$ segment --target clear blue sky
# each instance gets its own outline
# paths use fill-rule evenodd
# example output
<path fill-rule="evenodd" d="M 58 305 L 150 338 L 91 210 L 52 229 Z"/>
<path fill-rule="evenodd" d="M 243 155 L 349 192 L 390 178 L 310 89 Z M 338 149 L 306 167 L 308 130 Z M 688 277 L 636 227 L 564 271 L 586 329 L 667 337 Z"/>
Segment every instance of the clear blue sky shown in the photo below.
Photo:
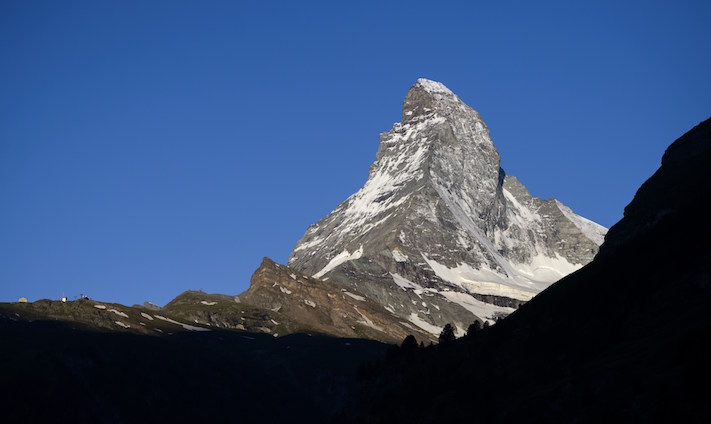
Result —
<path fill-rule="evenodd" d="M 482 114 L 489 127 L 507 173 L 518 176 L 536 197 L 556 197 L 579 213 L 608 227 L 615 223 L 641 183 L 658 168 L 663 151 L 672 141 L 711 114 L 711 1 L 519 2 L 397 2 L 132 1 L 2 1 L 0 9 L 0 302 L 86 294 L 98 299 L 131 304 L 148 300 L 162 305 L 187 288 L 230 294 L 242 293 L 264 255 L 283 263 L 308 225 L 320 219 L 363 184 L 378 147 L 378 135 L 399 120 L 403 96 L 419 76 L 441 81 Z"/>

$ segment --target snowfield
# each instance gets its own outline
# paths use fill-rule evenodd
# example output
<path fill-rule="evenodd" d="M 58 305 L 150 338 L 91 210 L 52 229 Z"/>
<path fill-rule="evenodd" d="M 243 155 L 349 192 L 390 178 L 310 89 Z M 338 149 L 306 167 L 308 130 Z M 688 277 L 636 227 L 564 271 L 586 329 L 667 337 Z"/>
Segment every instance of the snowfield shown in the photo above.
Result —
<path fill-rule="evenodd" d="M 160 315 L 155 315 L 154 314 L 155 318 L 181 326 L 185 329 L 192 331 L 210 331 L 212 330 L 206 328 L 194 326 L 187 324 L 182 323 Z"/>

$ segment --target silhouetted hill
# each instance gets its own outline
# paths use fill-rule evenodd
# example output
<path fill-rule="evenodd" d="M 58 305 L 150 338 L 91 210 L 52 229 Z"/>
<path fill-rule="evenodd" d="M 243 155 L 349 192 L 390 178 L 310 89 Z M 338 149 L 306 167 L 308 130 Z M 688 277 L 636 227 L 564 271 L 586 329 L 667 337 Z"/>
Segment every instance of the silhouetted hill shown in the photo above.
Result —
<path fill-rule="evenodd" d="M 711 410 L 703 388 L 711 376 L 709 341 L 711 337 L 709 306 L 711 299 L 711 228 L 706 200 L 711 197 L 711 118 L 702 123 L 673 143 L 664 156 L 661 167 L 640 189 L 625 211 L 625 217 L 609 231 L 598 257 L 584 268 L 556 283 L 496 325 L 447 345 L 407 352 L 391 350 L 387 363 L 363 369 L 361 396 L 344 413 L 341 420 L 352 422 L 598 422 L 711 422 Z"/>
<path fill-rule="evenodd" d="M 127 332 L 86 330 L 66 321 L 15 321 L 0 315 L 0 362 L 2 369 L 0 404 L 2 422 L 103 422 L 107 423 L 170 422 L 322 422 L 344 405 L 354 390 L 356 365 L 366 358 L 373 360 L 383 356 L 386 345 L 367 340 L 341 339 L 301 334 L 276 338 L 270 335 L 221 330 L 206 332 L 177 332 L 170 336 L 164 335 L 152 336 Z"/>

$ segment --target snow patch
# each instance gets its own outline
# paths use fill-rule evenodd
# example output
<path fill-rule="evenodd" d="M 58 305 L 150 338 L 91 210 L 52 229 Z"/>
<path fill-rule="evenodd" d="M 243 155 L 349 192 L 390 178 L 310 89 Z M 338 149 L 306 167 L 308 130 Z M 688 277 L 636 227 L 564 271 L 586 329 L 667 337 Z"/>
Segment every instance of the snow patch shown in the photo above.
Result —
<path fill-rule="evenodd" d="M 362 256 L 363 252 L 362 244 L 355 252 L 351 253 L 345 250 L 331 259 L 327 265 L 317 273 L 312 276 L 315 278 L 319 278 L 332 270 L 343 263 L 353 260 L 358 259 Z"/>
<path fill-rule="evenodd" d="M 324 239 L 320 237 L 317 237 L 312 240 L 301 244 L 294 249 L 294 252 L 305 249 L 308 249 L 317 246 L 322 243 Z"/>
<path fill-rule="evenodd" d="M 127 324 L 120 321 L 115 321 L 116 324 L 124 328 L 130 328 L 130 325 Z"/>
<path fill-rule="evenodd" d="M 363 319 L 361 322 L 361 320 L 357 321 L 359 323 L 365 325 L 378 331 L 384 331 L 383 327 L 378 326 L 375 324 L 355 306 L 354 305 L 354 309 L 360 314 Z"/>
<path fill-rule="evenodd" d="M 514 268 L 522 275 L 526 277 L 532 281 L 532 285 L 541 291 L 554 282 L 575 271 L 582 268 L 582 264 L 572 264 L 557 253 L 555 258 L 540 254 L 531 258 L 531 262 L 526 264 L 521 264 L 513 263 Z"/>
<path fill-rule="evenodd" d="M 523 228 L 527 228 L 530 226 L 529 222 L 542 222 L 542 218 L 539 214 L 535 214 L 527 207 L 523 205 L 507 190 L 503 188 L 503 194 L 507 201 L 511 203 L 518 214 L 512 214 L 514 213 L 508 215 L 514 222 Z"/>
<path fill-rule="evenodd" d="M 99 304 L 95 304 L 94 307 L 98 309 L 105 310 L 107 306 Z"/>
<path fill-rule="evenodd" d="M 551 257 L 541 254 L 532 257 L 530 263 L 510 263 L 515 272 L 514 278 L 508 278 L 495 271 L 486 268 L 476 269 L 465 263 L 459 264 L 455 268 L 450 268 L 422 254 L 423 258 L 438 277 L 462 288 L 471 293 L 500 296 L 527 301 L 554 282 L 567 275 L 581 268 L 581 264 L 572 264 L 556 253 L 556 257 Z"/>
<path fill-rule="evenodd" d="M 308 299 L 304 299 L 303 302 L 307 305 L 312 307 L 313 308 L 317 307 L 316 306 L 316 303 Z"/>
<path fill-rule="evenodd" d="M 419 78 L 416 83 L 420 86 L 426 91 L 430 93 L 436 93 L 441 94 L 454 95 L 454 93 L 450 90 L 442 83 L 423 78 Z"/>
<path fill-rule="evenodd" d="M 292 294 L 292 291 L 284 287 L 280 286 L 279 287 L 279 288 L 281 292 L 289 295 Z"/>
<path fill-rule="evenodd" d="M 218 303 L 214 301 L 207 302 L 209 301 L 202 300 L 200 303 L 204 305 L 211 306 L 215 305 Z"/>
<path fill-rule="evenodd" d="M 408 323 L 404 322 L 400 322 L 400 324 L 409 329 L 414 331 L 415 329 Z"/>
<path fill-rule="evenodd" d="M 395 283 L 404 289 L 412 289 L 415 294 L 421 294 L 425 292 L 432 293 L 437 293 L 450 301 L 458 304 L 471 312 L 478 317 L 493 322 L 497 316 L 504 316 L 513 312 L 514 308 L 502 307 L 480 301 L 476 299 L 468 293 L 457 292 L 445 290 L 441 291 L 423 287 L 404 278 L 397 274 L 391 274 Z M 441 278 L 446 281 L 450 281 L 442 277 L 448 272 L 451 272 L 453 283 L 465 289 L 466 290 L 469 282 L 462 279 L 460 275 L 447 267 L 427 258 L 423 255 L 430 266 L 437 274 Z M 424 322 L 421 326 L 410 315 L 410 321 L 422 328 L 432 333 L 438 335 L 441 328 L 436 331 L 429 331 L 434 329 L 431 324 Z M 439 306 L 433 303 L 430 303 L 435 309 L 440 310 Z M 424 302 L 422 302 L 423 307 L 428 305 Z M 431 326 L 427 330 L 427 325 Z M 436 272 L 439 270 L 442 274 Z M 418 303 L 413 301 L 414 304 Z"/>
<path fill-rule="evenodd" d="M 351 293 L 347 291 L 344 291 L 344 294 L 347 295 L 352 298 L 359 301 L 364 301 L 366 300 L 365 297 Z"/>
<path fill-rule="evenodd" d="M 201 327 L 194 326 L 187 324 L 182 323 L 160 315 L 155 315 L 154 314 L 155 318 L 181 326 L 185 329 L 192 331 L 210 331 L 210 329 L 208 329 Z"/>
<path fill-rule="evenodd" d="M 420 288 L 420 286 L 410 281 L 396 273 L 391 273 L 391 275 L 395 284 L 404 289 L 410 288 L 411 289 L 415 289 Z"/>
<path fill-rule="evenodd" d="M 122 312 L 115 309 L 110 309 L 107 311 L 111 312 L 115 313 L 115 314 L 125 318 L 128 318 L 128 315 Z"/>
<path fill-rule="evenodd" d="M 468 310 L 481 319 L 485 319 L 492 323 L 495 322 L 496 317 L 508 315 L 514 311 L 514 308 L 502 307 L 480 301 L 468 294 L 459 292 L 445 291 L 440 294 L 452 302 L 456 303 Z"/>
<path fill-rule="evenodd" d="M 589 239 L 599 246 L 603 244 L 605 236 L 608 230 L 604 227 L 590 220 L 576 214 L 568 207 L 556 200 L 555 199 L 556 204 L 565 217 L 570 221 Z"/>
<path fill-rule="evenodd" d="M 146 313 L 142 312 L 141 311 L 141 316 L 151 321 L 155 319 L 150 315 Z"/>
<path fill-rule="evenodd" d="M 408 260 L 408 256 L 401 252 L 400 251 L 400 250 L 396 248 L 397 249 L 393 249 L 391 253 L 396 262 L 407 262 Z"/>
<path fill-rule="evenodd" d="M 437 336 L 441 333 L 442 328 L 432 324 L 420 318 L 418 314 L 413 312 L 408 318 L 409 321 L 414 324 L 421 329 L 427 332 Z"/>

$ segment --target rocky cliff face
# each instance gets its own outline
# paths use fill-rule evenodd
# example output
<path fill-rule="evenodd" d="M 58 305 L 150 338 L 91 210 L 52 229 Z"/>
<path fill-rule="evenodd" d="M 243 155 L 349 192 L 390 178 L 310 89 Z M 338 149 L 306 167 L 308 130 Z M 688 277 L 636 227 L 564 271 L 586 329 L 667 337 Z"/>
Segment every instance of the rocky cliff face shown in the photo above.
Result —
<path fill-rule="evenodd" d="M 482 118 L 441 83 L 420 79 L 408 92 L 403 103 L 402 122 L 394 124 L 392 130 L 380 135 L 380 146 L 365 185 L 322 220 L 310 227 L 289 256 L 289 266 L 306 274 L 358 290 L 390 311 L 431 333 L 437 333 L 446 322 L 453 322 L 461 332 L 477 317 L 490 320 L 509 313 L 549 285 L 593 259 L 607 229 L 575 214 L 555 199 L 543 200 L 533 197 L 515 177 L 507 176 L 500 166 L 500 158 Z"/>

